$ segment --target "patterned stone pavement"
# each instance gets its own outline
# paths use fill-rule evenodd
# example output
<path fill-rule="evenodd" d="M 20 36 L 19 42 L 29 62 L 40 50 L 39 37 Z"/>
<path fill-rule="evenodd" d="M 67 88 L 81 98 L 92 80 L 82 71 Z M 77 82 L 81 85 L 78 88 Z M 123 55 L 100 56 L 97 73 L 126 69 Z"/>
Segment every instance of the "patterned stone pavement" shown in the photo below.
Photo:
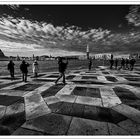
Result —
<path fill-rule="evenodd" d="M 54 82 L 58 76 L 58 72 L 52 73 L 44 73 L 40 74 L 38 78 L 34 78 L 30 75 L 27 83 L 22 82 L 20 76 L 17 76 L 17 79 L 13 81 L 10 80 L 8 76 L 1 76 L 0 79 L 0 134 L 11 135 L 81 135 L 140 135 L 140 74 L 137 69 L 132 72 L 125 70 L 110 70 L 106 67 L 100 66 L 94 70 L 90 71 L 84 70 L 77 70 L 69 72 L 66 76 L 67 85 L 63 85 L 61 82 L 56 85 L 55 86 Z"/>

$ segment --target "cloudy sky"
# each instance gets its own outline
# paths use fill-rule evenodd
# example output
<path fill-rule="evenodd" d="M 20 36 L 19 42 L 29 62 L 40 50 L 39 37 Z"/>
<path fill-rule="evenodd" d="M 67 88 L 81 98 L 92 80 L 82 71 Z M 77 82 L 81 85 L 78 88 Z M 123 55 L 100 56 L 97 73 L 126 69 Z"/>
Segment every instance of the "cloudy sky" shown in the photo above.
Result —
<path fill-rule="evenodd" d="M 0 49 L 8 56 L 13 55 L 32 56 L 32 54 L 39 55 L 51 55 L 55 56 L 66 55 L 80 55 L 85 53 L 87 44 L 89 45 L 91 53 L 102 53 L 106 52 L 121 53 L 136 52 L 140 50 L 139 36 L 140 36 L 140 9 L 139 5 L 88 5 L 0 5 Z"/>

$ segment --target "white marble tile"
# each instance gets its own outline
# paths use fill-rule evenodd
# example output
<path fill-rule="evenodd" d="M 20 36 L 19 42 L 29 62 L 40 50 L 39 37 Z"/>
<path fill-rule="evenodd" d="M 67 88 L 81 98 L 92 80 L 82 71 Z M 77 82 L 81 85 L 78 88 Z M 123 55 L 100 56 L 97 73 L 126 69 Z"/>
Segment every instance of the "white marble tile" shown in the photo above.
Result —
<path fill-rule="evenodd" d="M 61 96 L 56 96 L 58 97 L 60 101 L 72 103 L 74 103 L 77 97 L 78 96 L 72 95 L 59 95 Z"/>
<path fill-rule="evenodd" d="M 100 106 L 102 106 L 102 103 L 100 98 L 94 98 L 83 96 L 77 96 L 77 98 L 75 102 L 75 103 L 87 105 Z"/>
<path fill-rule="evenodd" d="M 62 95 L 70 95 L 74 89 L 75 87 L 75 85 L 71 84 L 69 86 L 69 84 L 65 86 L 58 92 L 57 92 L 56 96 L 55 94 L 56 97 Z"/>
<path fill-rule="evenodd" d="M 116 97 L 102 96 L 102 98 L 103 106 L 109 108 L 116 106 L 122 103 L 120 99 L 117 97 Z"/>
<path fill-rule="evenodd" d="M 44 99 L 44 100 L 48 105 L 53 104 L 61 101 L 60 100 L 60 99 L 54 96 L 50 96 L 45 98 Z"/>

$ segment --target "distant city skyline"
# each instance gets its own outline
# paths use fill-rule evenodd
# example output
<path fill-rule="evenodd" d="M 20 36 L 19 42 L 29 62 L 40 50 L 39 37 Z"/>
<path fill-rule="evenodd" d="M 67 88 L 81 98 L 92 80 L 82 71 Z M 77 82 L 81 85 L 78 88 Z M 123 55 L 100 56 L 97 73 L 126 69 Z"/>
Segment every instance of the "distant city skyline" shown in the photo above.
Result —
<path fill-rule="evenodd" d="M 0 47 L 6 56 L 15 56 L 19 55 L 24 56 L 31 56 L 32 54 L 39 55 L 51 55 L 55 56 L 66 55 L 82 55 L 86 53 L 86 46 L 89 45 L 90 53 L 118 53 L 123 52 L 125 53 L 139 50 L 139 37 L 140 33 L 139 26 L 140 26 L 139 13 L 140 6 L 124 5 L 0 5 Z"/>

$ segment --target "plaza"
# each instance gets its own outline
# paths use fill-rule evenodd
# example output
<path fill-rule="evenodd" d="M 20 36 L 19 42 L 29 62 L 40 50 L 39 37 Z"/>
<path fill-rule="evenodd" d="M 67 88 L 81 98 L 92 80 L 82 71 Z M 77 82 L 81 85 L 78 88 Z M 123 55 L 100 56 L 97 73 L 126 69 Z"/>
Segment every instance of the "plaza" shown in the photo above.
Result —
<path fill-rule="evenodd" d="M 107 135 L 140 135 L 140 74 L 139 70 L 140 66 L 138 61 L 134 70 L 135 71 L 123 70 L 110 70 L 108 66 L 99 66 L 89 71 L 86 69 L 82 69 L 72 70 L 66 74 L 66 85 L 62 84 L 61 80 L 56 86 L 54 82 L 59 75 L 59 72 L 52 72 L 40 73 L 37 78 L 32 77 L 32 75 L 28 75 L 28 82 L 26 83 L 22 82 L 21 75 L 16 75 L 16 79 L 12 81 L 8 76 L 0 76 L 0 119 L 1 133 L 4 127 L 5 135 L 9 134 L 12 135 L 58 135 L 56 136 L 64 135 L 68 136 L 75 135 L 89 135 L 94 136 Z"/>

